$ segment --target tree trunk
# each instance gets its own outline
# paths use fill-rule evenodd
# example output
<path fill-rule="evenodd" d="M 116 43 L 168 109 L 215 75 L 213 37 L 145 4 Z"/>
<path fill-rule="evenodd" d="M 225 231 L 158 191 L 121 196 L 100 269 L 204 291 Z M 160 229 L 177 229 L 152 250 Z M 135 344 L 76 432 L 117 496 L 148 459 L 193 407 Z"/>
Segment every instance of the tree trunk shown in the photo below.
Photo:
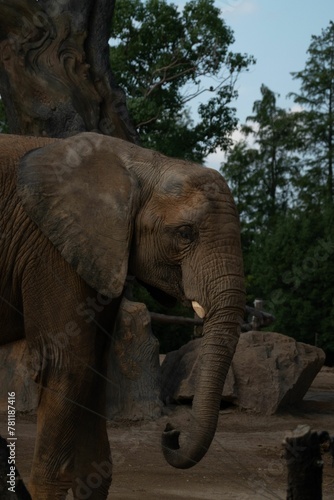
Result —
<path fill-rule="evenodd" d="M 162 403 L 160 397 L 161 383 L 160 376 L 159 353 L 159 343 L 152 333 L 149 312 L 144 304 L 123 299 L 122 306 L 118 317 L 111 348 L 109 368 L 107 376 L 110 389 L 107 393 L 107 417 L 113 420 L 124 420 L 135 421 L 161 417 Z"/>
<path fill-rule="evenodd" d="M 127 111 L 124 93 L 116 83 L 110 67 L 108 42 L 115 0 L 59 0 L 55 2 L 51 0 L 5 0 L 0 2 L 0 92 L 4 105 L 11 133 L 56 137 L 63 137 L 82 131 L 96 131 L 138 143 L 138 136 L 131 122 Z"/>
<path fill-rule="evenodd" d="M 321 445 L 330 439 L 327 432 L 318 433 L 312 432 L 309 426 L 305 425 L 301 425 L 285 437 L 284 444 L 288 470 L 288 479 L 287 500 L 322 500 L 322 485 L 323 463 L 321 455 Z"/>
<path fill-rule="evenodd" d="M 128 114 L 124 93 L 115 81 L 110 65 L 108 43 L 115 4 L 114 0 L 0 0 L 0 93 L 6 113 L 10 133 L 25 135 L 57 137 L 66 137 L 82 131 L 93 131 L 127 140 L 134 143 L 139 143 L 139 138 Z M 154 398 L 144 386 L 139 376 L 137 386 L 138 392 L 136 399 L 148 401 Z M 159 371 L 157 350 L 155 371 L 151 376 L 157 378 Z M 17 345 L 16 354 L 21 352 L 22 346 Z M 119 365 L 125 364 L 123 352 Z M 121 372 L 114 377 L 127 377 Z M 127 408 L 127 402 L 123 401 L 123 406 Z"/>

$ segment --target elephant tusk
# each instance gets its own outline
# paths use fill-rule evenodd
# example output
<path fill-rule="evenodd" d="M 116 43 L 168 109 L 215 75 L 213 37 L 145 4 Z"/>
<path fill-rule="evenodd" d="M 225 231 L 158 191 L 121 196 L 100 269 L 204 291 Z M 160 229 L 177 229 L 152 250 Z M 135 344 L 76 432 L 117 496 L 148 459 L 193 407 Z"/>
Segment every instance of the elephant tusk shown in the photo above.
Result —
<path fill-rule="evenodd" d="M 192 301 L 192 306 L 195 312 L 201 319 L 205 318 L 206 313 L 205 312 L 204 308 L 197 302 L 196 301 Z"/>

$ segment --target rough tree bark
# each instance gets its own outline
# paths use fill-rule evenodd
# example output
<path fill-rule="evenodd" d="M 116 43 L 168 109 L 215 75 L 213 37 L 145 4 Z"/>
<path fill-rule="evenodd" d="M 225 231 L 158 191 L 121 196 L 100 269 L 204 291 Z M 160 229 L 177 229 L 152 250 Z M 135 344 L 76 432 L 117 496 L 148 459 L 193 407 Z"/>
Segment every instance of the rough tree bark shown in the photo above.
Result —
<path fill-rule="evenodd" d="M 114 0 L 0 0 L 0 93 L 6 112 L 10 133 L 41 136 L 64 137 L 83 131 L 95 131 L 137 143 L 139 139 L 128 113 L 124 93 L 115 80 L 110 66 L 108 42 L 115 4 Z M 152 396 L 146 393 L 144 384 L 137 383 L 143 392 L 137 395 L 137 400 L 149 400 Z M 138 342 L 133 342 L 138 357 L 141 348 Z M 119 405 L 129 408 L 129 404 L 125 401 Z M 129 359 L 136 354 L 128 352 Z M 151 378 L 157 380 L 156 372 Z M 134 339 L 138 332 L 133 332 Z M 156 355 L 158 360 L 158 349 Z"/>
<path fill-rule="evenodd" d="M 116 0 L 38 0 L 0 0 L 0 92 L 6 111 L 10 132 L 25 135 L 41 135 L 53 137 L 62 137 L 82 131 L 98 131 L 134 142 L 138 142 L 138 137 L 127 112 L 124 93 L 118 86 L 113 76 L 109 62 L 108 40 Z"/>

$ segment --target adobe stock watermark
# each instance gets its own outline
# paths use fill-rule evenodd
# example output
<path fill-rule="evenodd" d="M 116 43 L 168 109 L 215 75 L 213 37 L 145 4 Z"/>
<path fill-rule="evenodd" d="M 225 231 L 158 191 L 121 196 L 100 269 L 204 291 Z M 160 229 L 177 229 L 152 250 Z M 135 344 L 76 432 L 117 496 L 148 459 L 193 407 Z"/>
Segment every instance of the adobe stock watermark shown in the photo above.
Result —
<path fill-rule="evenodd" d="M 95 462 L 92 462 L 92 467 L 93 471 L 84 479 L 78 478 L 75 479 L 74 493 L 76 499 L 85 500 L 90 498 L 94 490 L 96 490 L 102 486 L 105 483 L 109 484 L 111 480 L 112 474 L 112 464 L 111 460 L 106 460 L 99 463 Z"/>

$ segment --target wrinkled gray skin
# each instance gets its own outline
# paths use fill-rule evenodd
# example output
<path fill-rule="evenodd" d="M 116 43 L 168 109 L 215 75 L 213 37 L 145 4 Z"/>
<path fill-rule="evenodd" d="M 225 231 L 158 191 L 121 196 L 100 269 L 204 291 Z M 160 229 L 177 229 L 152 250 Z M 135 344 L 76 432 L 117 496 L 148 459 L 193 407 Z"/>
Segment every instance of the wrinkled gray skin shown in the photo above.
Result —
<path fill-rule="evenodd" d="M 169 158 L 120 140 L 91 133 L 83 133 L 65 140 L 4 136 L 0 137 L 0 194 L 1 212 L 0 313 L 1 343 L 11 342 L 25 335 L 32 357 L 32 365 L 41 388 L 36 445 L 29 488 L 34 499 L 65 498 L 66 491 L 72 487 L 75 498 L 81 498 L 92 474 L 98 472 L 99 481 L 89 486 L 91 499 L 106 499 L 111 477 L 110 454 L 104 419 L 98 416 L 104 412 L 106 361 L 109 344 L 127 273 L 132 274 L 151 288 L 151 292 L 163 298 L 173 297 L 194 305 L 200 315 L 205 315 L 200 367 L 193 407 L 193 418 L 188 430 L 179 432 L 168 425 L 162 436 L 163 452 L 167 461 L 176 468 L 187 468 L 197 463 L 207 451 L 215 433 L 223 385 L 238 340 L 239 324 L 244 308 L 244 284 L 238 215 L 230 192 L 222 176 L 215 171 L 191 163 Z"/>

